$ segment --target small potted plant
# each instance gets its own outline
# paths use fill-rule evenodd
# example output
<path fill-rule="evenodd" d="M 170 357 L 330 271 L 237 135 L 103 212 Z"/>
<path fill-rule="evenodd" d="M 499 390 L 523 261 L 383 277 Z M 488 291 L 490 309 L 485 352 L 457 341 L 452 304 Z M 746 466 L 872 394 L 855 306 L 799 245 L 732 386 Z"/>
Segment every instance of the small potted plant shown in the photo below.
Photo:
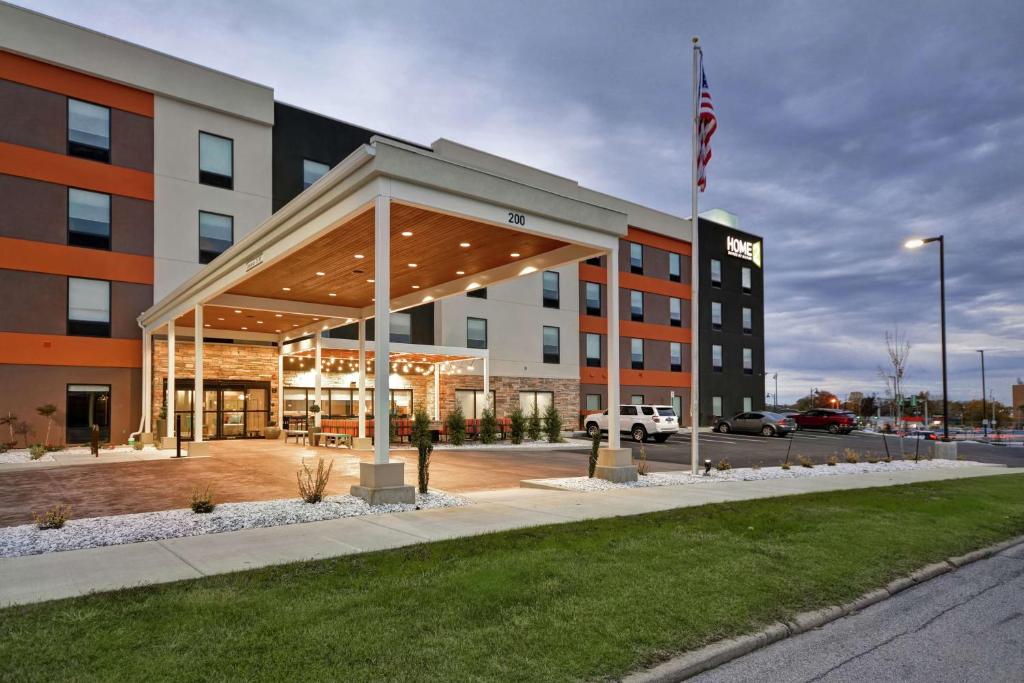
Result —
<path fill-rule="evenodd" d="M 310 446 L 319 446 L 319 435 L 320 429 L 317 424 L 316 417 L 321 411 L 321 407 L 317 403 L 312 403 L 309 408 L 309 412 L 312 413 L 312 418 L 307 419 L 307 430 Z"/>
<path fill-rule="evenodd" d="M 274 420 L 270 420 L 267 424 L 265 431 L 265 438 L 275 440 L 280 437 L 281 431 Z"/>

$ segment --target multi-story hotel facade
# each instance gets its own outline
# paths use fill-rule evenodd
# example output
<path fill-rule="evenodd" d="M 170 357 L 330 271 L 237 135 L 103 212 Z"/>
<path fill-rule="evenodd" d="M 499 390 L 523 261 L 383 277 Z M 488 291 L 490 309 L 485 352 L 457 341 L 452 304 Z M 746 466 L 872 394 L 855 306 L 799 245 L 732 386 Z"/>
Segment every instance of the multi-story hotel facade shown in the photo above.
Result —
<path fill-rule="evenodd" d="M 608 256 L 590 256 L 495 279 L 472 257 L 479 244 L 457 243 L 450 254 L 453 276 L 469 278 L 462 292 L 402 300 L 389 319 L 392 360 L 389 389 L 391 410 L 402 415 L 421 404 L 438 417 L 459 404 L 469 416 L 480 415 L 488 394 L 497 414 L 554 403 L 570 427 L 579 424 L 580 414 L 607 408 L 609 369 L 618 368 L 621 402 L 674 404 L 686 423 L 691 371 L 691 221 L 582 187 L 577 182 L 443 139 L 423 146 L 275 101 L 272 89 L 10 5 L 0 4 L 0 277 L 5 292 L 0 319 L 0 415 L 17 414 L 39 441 L 46 424 L 35 408 L 53 403 L 64 442 L 86 441 L 90 424 L 99 424 L 103 439 L 121 443 L 137 432 L 168 434 L 178 414 L 190 436 L 195 408 L 194 316 L 151 332 L 141 324 L 145 315 L 209 272 L 220 256 L 303 202 L 313 184 L 354 157 L 381 145 L 473 174 L 474 182 L 505 181 L 522 189 L 523 204 L 509 205 L 509 221 L 545 222 L 547 201 L 570 200 L 597 213 L 619 216 L 627 227 L 618 237 L 618 301 L 610 302 Z M 305 416 L 312 402 L 323 406 L 322 417 L 355 417 L 358 412 L 357 317 L 373 340 L 373 317 L 331 315 L 330 303 L 347 292 L 325 290 L 322 305 L 253 307 L 253 297 L 221 299 L 203 313 L 202 402 L 203 438 L 262 437 L 267 424 Z M 701 419 L 764 405 L 762 244 L 759 237 L 740 231 L 734 217 L 715 211 L 700 220 Z M 408 217 L 408 233 L 447 235 L 448 223 L 398 211 L 390 221 Z M 369 258 L 344 264 L 344 276 L 363 275 L 372 284 L 373 264 Z M 618 319 L 618 358 L 609 358 L 609 315 Z M 365 378 L 364 405 L 372 413 L 373 378 Z M 329 283 L 334 272 L 312 274 Z"/>

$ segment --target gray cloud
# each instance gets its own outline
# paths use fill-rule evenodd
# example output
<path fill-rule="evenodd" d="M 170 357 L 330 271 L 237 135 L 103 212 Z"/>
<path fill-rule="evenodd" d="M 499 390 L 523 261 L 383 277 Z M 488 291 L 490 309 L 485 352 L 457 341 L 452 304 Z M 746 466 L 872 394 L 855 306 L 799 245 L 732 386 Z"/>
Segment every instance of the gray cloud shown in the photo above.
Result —
<path fill-rule="evenodd" d="M 1022 80 L 1024 7 L 1014 2 L 742 2 L 706 4 L 670 2 L 328 2 L 299 6 L 284 1 L 234 3 L 72 0 L 42 0 L 26 6 L 275 87 L 281 100 L 421 142 L 445 136 L 576 179 L 589 186 L 683 215 L 689 215 L 689 36 L 701 34 L 720 125 L 702 208 L 722 207 L 740 215 L 743 226 L 766 237 L 767 360 L 769 372 L 779 371 L 782 399 L 792 399 L 814 385 L 843 394 L 849 390 L 882 391 L 874 368 L 884 360 L 883 332 L 900 324 L 912 339 L 910 386 L 939 393 L 937 253 L 932 247 L 909 253 L 899 247 L 908 235 L 946 234 L 951 393 L 957 398 L 981 395 L 976 348 L 988 348 L 989 386 L 1008 401 L 1010 382 L 1024 371 L 1024 309 L 1019 292 L 1024 252 L 1024 84 Z"/>

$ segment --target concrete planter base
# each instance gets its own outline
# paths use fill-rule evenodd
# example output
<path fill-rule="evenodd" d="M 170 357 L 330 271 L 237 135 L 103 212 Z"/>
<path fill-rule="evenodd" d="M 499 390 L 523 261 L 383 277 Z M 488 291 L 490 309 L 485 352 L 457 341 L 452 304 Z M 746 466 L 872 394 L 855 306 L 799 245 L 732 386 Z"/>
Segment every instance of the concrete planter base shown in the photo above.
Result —
<path fill-rule="evenodd" d="M 372 463 L 360 462 L 360 484 L 352 486 L 350 492 L 354 496 L 359 497 L 371 505 L 398 503 L 415 503 L 416 496 L 414 487 L 404 484 L 404 462 Z"/>
<path fill-rule="evenodd" d="M 632 463 L 632 453 L 630 449 L 619 448 L 615 449 L 609 448 L 601 448 L 598 452 L 598 459 L 595 471 L 595 476 L 602 479 L 616 483 L 637 481 L 638 477 L 637 467 Z"/>

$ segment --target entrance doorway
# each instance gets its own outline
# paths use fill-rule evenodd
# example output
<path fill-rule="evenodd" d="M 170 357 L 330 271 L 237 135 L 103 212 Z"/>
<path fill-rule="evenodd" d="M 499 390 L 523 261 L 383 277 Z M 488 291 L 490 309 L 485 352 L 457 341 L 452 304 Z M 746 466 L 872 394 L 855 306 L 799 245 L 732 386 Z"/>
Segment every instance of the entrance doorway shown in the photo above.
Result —
<path fill-rule="evenodd" d="M 99 428 L 99 441 L 104 442 L 110 440 L 110 385 L 78 385 L 72 384 L 67 386 L 67 403 L 66 414 L 67 444 L 89 443 L 91 425 L 96 424 Z"/>
<path fill-rule="evenodd" d="M 270 404 L 269 400 L 270 388 L 269 382 L 260 382 L 229 380 L 205 380 L 204 385 L 203 416 L 203 439 L 213 440 L 222 439 L 260 438 L 264 436 L 269 418 Z M 181 415 L 181 439 L 189 440 L 193 439 L 194 380 L 176 380 L 175 404 L 175 415 Z"/>

